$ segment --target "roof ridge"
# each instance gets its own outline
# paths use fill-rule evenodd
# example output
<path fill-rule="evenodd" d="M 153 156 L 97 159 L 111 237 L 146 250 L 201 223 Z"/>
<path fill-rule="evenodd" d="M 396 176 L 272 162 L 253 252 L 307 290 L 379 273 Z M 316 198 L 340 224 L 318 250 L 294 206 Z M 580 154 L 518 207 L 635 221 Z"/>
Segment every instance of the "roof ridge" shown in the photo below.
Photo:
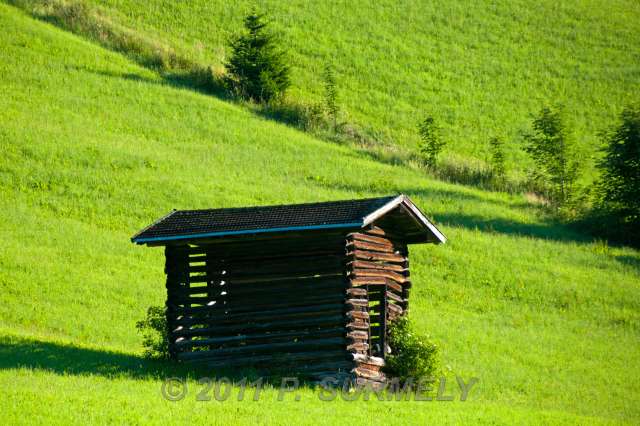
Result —
<path fill-rule="evenodd" d="M 286 204 L 279 204 L 259 205 L 235 207 L 223 207 L 203 209 L 196 209 L 174 210 L 174 212 L 207 212 L 225 210 L 229 211 L 234 210 L 241 210 L 262 209 L 275 208 L 298 207 L 319 205 L 336 204 L 352 202 L 362 202 L 387 199 L 392 200 L 403 194 L 396 195 L 377 197 L 336 200 L 310 202 Z M 159 220 L 165 219 L 163 217 Z"/>

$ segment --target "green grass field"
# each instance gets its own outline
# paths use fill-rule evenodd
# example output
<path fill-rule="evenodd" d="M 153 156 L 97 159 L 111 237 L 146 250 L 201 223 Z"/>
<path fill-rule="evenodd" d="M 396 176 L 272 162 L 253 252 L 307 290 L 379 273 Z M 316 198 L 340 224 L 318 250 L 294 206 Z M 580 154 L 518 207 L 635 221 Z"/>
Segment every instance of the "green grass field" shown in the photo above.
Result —
<path fill-rule="evenodd" d="M 640 420 L 640 297 L 640 252 L 595 241 L 557 223 L 524 196 L 487 192 L 428 179 L 419 171 L 377 162 L 352 148 L 324 142 L 273 121 L 260 118 L 243 107 L 167 83 L 161 76 L 117 54 L 31 17 L 16 8 L 0 3 L 0 234 L 0 390 L 0 408 L 5 424 L 61 423 L 183 423 L 203 420 L 214 423 L 333 424 L 339 422 L 525 424 L 634 424 Z M 445 376 L 481 379 L 466 402 L 322 402 L 312 388 L 300 390 L 301 400 L 276 401 L 277 390 L 265 390 L 260 401 L 196 402 L 194 380 L 184 401 L 168 402 L 159 391 L 164 377 L 185 374 L 180 368 L 144 360 L 135 324 L 150 306 L 164 301 L 163 250 L 135 247 L 128 239 L 135 231 L 172 208 L 222 207 L 365 197 L 405 192 L 437 223 L 450 240 L 446 245 L 415 247 L 412 251 L 412 318 L 440 345 Z M 619 107 L 617 94 L 631 90 L 635 68 L 600 70 L 592 64 L 611 99 L 603 110 L 581 103 L 590 126 L 602 122 Z M 621 50 L 636 36 L 629 25 L 617 33 L 593 32 Z M 160 20 L 153 25 L 173 37 L 182 37 L 178 27 Z M 221 8 L 218 16 L 201 11 L 198 15 L 223 20 L 240 12 Z M 352 112 L 383 124 L 382 110 L 359 112 Z M 134 19 L 152 27 L 153 6 Z M 625 20 L 628 14 L 609 12 L 606 20 Z M 175 14 L 183 29 L 192 16 Z M 468 132 L 483 134 L 470 123 Z M 615 79 L 625 74 L 626 86 Z M 528 108 L 514 101 L 513 109 Z M 360 87 L 355 79 L 344 84 Z M 511 101 L 502 99 L 504 112 Z"/>
<path fill-rule="evenodd" d="M 374 6 L 365 1 L 311 3 L 299 0 L 283 2 L 267 0 L 233 2 L 201 0 L 187 2 L 112 0 L 87 0 L 112 21 L 170 45 L 194 60 L 220 68 L 225 56 L 227 38 L 241 27 L 242 18 L 254 4 L 269 13 L 289 48 L 293 66 L 293 86 L 290 97 L 305 102 L 316 102 L 322 99 L 322 69 L 328 62 L 336 68 L 341 104 L 348 120 L 359 124 L 382 139 L 414 152 L 418 142 L 417 123 L 426 114 L 431 114 L 440 122 L 449 145 L 445 150 L 444 160 L 450 163 L 474 165 L 489 158 L 488 140 L 497 134 L 505 138 L 511 176 L 518 177 L 531 165 L 522 150 L 521 132 L 528 129 L 532 117 L 546 104 L 564 104 L 586 162 L 585 181 L 591 180 L 595 172 L 593 159 L 600 144 L 597 133 L 612 125 L 624 105 L 637 99 L 640 83 L 640 4 L 632 0 L 616 0 L 605 3 L 591 0 L 529 2 L 525 1 L 474 2 L 470 1 L 378 1 Z M 38 0 L 13 0 L 27 5 L 42 3 Z"/>

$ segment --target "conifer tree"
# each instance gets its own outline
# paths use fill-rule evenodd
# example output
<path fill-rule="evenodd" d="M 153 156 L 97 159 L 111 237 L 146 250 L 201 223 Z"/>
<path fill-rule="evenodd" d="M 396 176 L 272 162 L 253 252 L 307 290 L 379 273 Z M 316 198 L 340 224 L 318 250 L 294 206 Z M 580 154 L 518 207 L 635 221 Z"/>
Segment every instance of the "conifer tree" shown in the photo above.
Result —
<path fill-rule="evenodd" d="M 254 11 L 244 18 L 244 32 L 232 38 L 230 42 L 231 54 L 226 66 L 228 72 L 227 85 L 240 97 L 258 102 L 267 102 L 282 96 L 290 84 L 290 70 L 284 50 L 280 47 L 278 37 L 268 29 L 268 24 L 263 14 L 259 14 Z"/>

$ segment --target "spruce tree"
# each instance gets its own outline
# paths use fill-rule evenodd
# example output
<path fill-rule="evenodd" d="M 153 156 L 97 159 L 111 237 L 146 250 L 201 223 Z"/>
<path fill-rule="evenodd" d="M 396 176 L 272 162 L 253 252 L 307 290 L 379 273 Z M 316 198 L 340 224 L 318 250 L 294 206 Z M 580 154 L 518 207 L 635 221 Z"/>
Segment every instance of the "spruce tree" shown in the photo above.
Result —
<path fill-rule="evenodd" d="M 290 85 L 290 68 L 287 64 L 286 54 L 279 44 L 276 35 L 269 30 L 265 15 L 259 14 L 254 11 L 244 18 L 244 32 L 232 38 L 230 42 L 231 54 L 229 60 L 225 65 L 228 72 L 227 84 L 240 97 L 258 102 L 268 102 L 283 95 L 286 90 Z"/>

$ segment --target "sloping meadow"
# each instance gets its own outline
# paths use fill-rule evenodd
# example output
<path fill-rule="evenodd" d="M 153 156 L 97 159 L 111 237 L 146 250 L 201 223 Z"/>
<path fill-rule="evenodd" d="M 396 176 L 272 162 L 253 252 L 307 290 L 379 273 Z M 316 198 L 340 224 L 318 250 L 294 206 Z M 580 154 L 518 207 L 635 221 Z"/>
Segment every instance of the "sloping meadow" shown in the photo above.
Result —
<path fill-rule="evenodd" d="M 9 423 L 51 419 L 61 422 L 179 422 L 196 416 L 218 421 L 254 421 L 283 424 L 298 416 L 308 423 L 330 423 L 335 420 L 404 422 L 434 420 L 451 422 L 506 423 L 638 421 L 638 398 L 640 254 L 593 241 L 554 223 L 523 197 L 480 191 L 427 179 L 416 171 L 375 162 L 346 147 L 326 143 L 272 121 L 259 118 L 242 108 L 171 84 L 151 71 L 3 4 L 0 8 L 0 93 L 0 147 L 0 191 L 2 243 L 0 253 L 0 383 L 6 395 L 0 402 Z M 366 197 L 405 192 L 439 225 L 450 241 L 442 246 L 416 247 L 411 253 L 413 287 L 411 317 L 441 346 L 443 375 L 449 378 L 447 392 L 460 399 L 455 377 L 480 378 L 466 402 L 321 401 L 313 388 L 300 389 L 298 403 L 290 393 L 278 403 L 278 389 L 265 389 L 259 402 L 237 400 L 198 402 L 195 395 L 202 388 L 190 378 L 191 390 L 183 401 L 169 402 L 159 392 L 165 376 L 188 374 L 182 369 L 144 360 L 135 324 L 149 306 L 164 303 L 163 252 L 134 246 L 128 238 L 141 227 L 173 208 L 224 207 Z"/>

